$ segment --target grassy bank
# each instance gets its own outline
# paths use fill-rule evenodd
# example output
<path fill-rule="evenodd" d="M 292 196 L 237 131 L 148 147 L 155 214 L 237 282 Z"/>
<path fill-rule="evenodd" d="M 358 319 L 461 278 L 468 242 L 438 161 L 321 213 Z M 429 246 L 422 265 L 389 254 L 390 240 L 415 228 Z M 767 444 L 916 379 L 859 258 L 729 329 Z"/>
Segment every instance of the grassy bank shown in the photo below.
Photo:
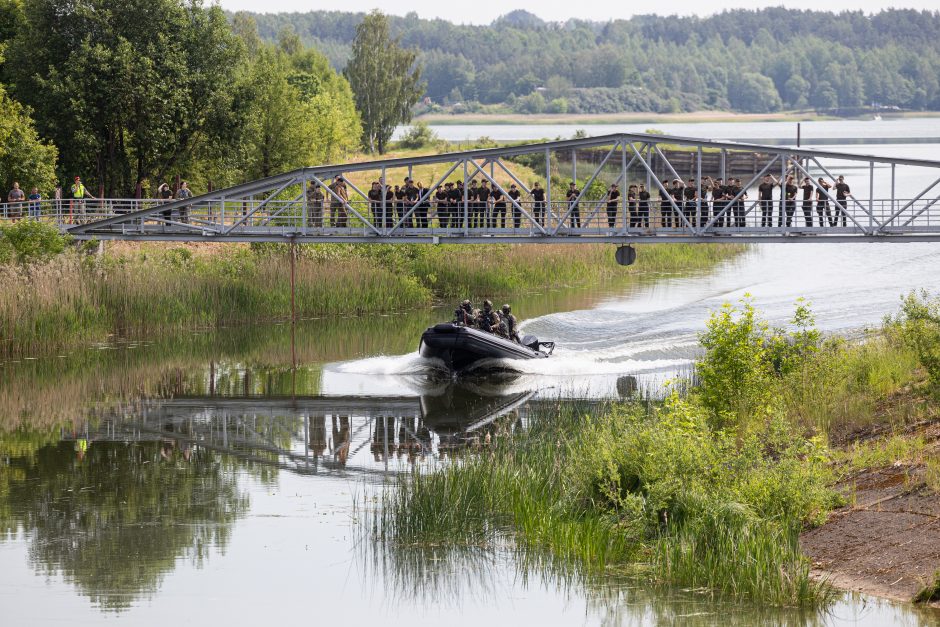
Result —
<path fill-rule="evenodd" d="M 0 356 L 45 354 L 84 342 L 102 340 L 112 333 L 136 338 L 159 330 L 208 328 L 240 323 L 288 319 L 291 309 L 289 249 L 284 245 L 255 246 L 118 244 L 101 258 L 67 250 L 54 239 L 42 245 L 25 246 L 0 266 Z M 311 245 L 297 247 L 295 304 L 299 317 L 399 312 L 428 307 L 439 299 L 501 297 L 552 289 L 628 281 L 641 274 L 706 270 L 744 250 L 743 246 L 708 246 L 666 245 L 641 247 L 638 264 L 624 269 L 613 260 L 613 247 L 589 245 L 517 246 Z"/>
<path fill-rule="evenodd" d="M 653 582 L 707 590 L 722 597 L 778 606 L 823 607 L 832 597 L 831 587 L 815 578 L 799 544 L 801 531 L 826 523 L 829 512 L 853 498 L 835 485 L 860 467 L 906 463 L 927 465 L 926 488 L 937 491 L 936 452 L 908 428 L 932 417 L 940 369 L 929 366 L 940 349 L 940 316 L 916 319 L 917 298 L 911 297 L 896 319 L 871 336 L 854 341 L 820 338 L 807 308 L 800 304 L 788 330 L 770 329 L 748 302 L 715 312 L 701 338 L 706 355 L 696 364 L 695 384 L 686 394 L 669 393 L 664 401 L 621 403 L 592 409 L 561 405 L 534 419 L 528 431 L 502 431 L 484 450 L 430 472 L 416 473 L 385 493 L 370 525 L 376 539 L 392 546 L 495 546 L 508 540 L 525 554 L 536 554 L 590 576 L 641 572 Z"/>

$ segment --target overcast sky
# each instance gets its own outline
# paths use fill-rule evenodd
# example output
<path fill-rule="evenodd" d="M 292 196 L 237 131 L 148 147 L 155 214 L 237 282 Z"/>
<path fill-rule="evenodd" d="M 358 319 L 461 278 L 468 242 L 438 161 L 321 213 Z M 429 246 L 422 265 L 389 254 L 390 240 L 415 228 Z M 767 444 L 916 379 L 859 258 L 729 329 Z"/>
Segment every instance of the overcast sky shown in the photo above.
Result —
<path fill-rule="evenodd" d="M 576 3 L 569 0 L 543 0 L 536 2 L 529 0 L 479 0 L 475 2 L 450 2 L 438 0 L 348 0 L 328 2 L 323 0 L 219 0 L 222 7 L 231 10 L 247 10 L 255 12 L 274 12 L 323 10 L 366 11 L 377 8 L 386 13 L 402 15 L 414 10 L 421 18 L 443 18 L 456 23 L 489 23 L 497 17 L 515 9 L 525 9 L 548 21 L 564 21 L 572 17 L 601 21 L 617 18 L 627 18 L 633 15 L 655 13 L 663 15 L 680 14 L 708 15 L 725 9 L 738 8 L 759 8 L 776 4 L 765 0 L 729 0 L 724 3 L 705 3 L 700 0 L 658 0 L 654 3 L 615 1 L 591 1 Z M 887 8 L 910 8 L 935 10 L 940 8 L 939 0 L 832 0 L 822 3 L 817 0 L 788 0 L 784 5 L 790 9 L 863 10 L 870 13 Z"/>

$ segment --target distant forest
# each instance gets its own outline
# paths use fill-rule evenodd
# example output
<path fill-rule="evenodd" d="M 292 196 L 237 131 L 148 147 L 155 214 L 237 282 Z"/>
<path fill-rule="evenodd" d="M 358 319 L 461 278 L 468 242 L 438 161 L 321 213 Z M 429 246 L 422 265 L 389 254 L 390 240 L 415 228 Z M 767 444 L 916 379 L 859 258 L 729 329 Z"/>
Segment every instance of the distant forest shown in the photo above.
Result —
<path fill-rule="evenodd" d="M 846 112 L 872 106 L 919 110 L 940 110 L 940 11 L 888 10 L 872 15 L 856 12 L 833 13 L 770 8 L 756 11 L 734 9 L 707 18 L 644 16 L 601 23 L 576 20 L 551 24 L 526 11 L 514 11 L 487 25 L 456 25 L 447 21 L 419 19 L 416 14 L 390 18 L 392 31 L 405 45 L 420 50 L 418 60 L 433 106 L 456 106 L 456 110 L 579 113 L 634 111 L 674 112 L 700 110 L 759 112 L 809 108 Z M 306 44 L 317 47 L 338 70 L 344 67 L 350 55 L 350 46 L 363 13 L 320 12 L 253 15 L 262 38 L 273 41 L 293 29 Z"/>

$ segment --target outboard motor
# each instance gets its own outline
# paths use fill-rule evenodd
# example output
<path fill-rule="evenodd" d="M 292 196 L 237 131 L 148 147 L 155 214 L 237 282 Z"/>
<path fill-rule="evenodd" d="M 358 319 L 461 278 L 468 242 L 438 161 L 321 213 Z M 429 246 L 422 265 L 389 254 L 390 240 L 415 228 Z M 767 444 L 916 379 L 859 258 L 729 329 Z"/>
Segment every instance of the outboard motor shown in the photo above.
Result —
<path fill-rule="evenodd" d="M 525 335 L 522 339 L 521 343 L 525 346 L 529 348 L 534 351 L 539 351 L 539 347 L 540 343 L 537 337 L 533 335 Z"/>

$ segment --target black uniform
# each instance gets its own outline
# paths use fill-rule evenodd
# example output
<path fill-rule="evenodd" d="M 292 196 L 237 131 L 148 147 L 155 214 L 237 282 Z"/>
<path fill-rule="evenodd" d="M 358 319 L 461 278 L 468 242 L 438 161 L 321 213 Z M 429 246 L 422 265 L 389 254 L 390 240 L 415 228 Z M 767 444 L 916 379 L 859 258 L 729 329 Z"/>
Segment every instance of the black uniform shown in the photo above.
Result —
<path fill-rule="evenodd" d="M 618 199 L 620 198 L 620 193 L 619 189 L 613 189 L 608 191 L 608 197 L 606 206 L 606 210 L 608 218 L 608 225 L 610 229 L 614 228 L 616 223 Z"/>
<path fill-rule="evenodd" d="M 773 199 L 774 183 L 763 182 L 758 187 L 759 199 L 761 207 L 761 227 L 772 227 Z"/>
<path fill-rule="evenodd" d="M 663 227 L 672 227 L 672 207 L 669 201 L 670 195 L 666 189 L 660 189 L 659 191 L 661 223 Z"/>
<path fill-rule="evenodd" d="M 792 226 L 793 217 L 795 213 L 796 203 L 797 186 L 791 183 L 785 183 L 782 185 L 783 191 L 783 197 L 781 200 L 781 212 L 778 218 L 778 227 L 783 226 L 785 213 L 785 224 L 788 228 Z"/>
<path fill-rule="evenodd" d="M 841 216 L 841 226 L 845 227 L 847 223 L 847 197 L 850 192 L 850 188 L 848 184 L 843 182 L 835 184 L 836 196 L 836 206 L 831 225 L 834 226 L 838 225 Z"/>
<path fill-rule="evenodd" d="M 543 224 L 545 212 L 545 190 L 542 188 L 537 188 L 532 190 L 531 194 L 534 202 L 533 209 L 533 217 L 539 224 Z"/>
<path fill-rule="evenodd" d="M 566 193 L 566 199 L 569 203 L 570 217 L 570 226 L 574 228 L 580 228 L 580 212 L 579 203 L 576 201 L 580 194 L 580 190 L 576 188 L 570 189 Z"/>
<path fill-rule="evenodd" d="M 697 187 L 688 184 L 684 189 L 684 196 L 685 200 L 684 211 L 687 218 L 692 223 L 694 223 L 697 209 L 696 196 L 697 198 Z"/>
<path fill-rule="evenodd" d="M 741 185 L 737 182 L 727 190 L 728 198 L 731 199 L 741 194 L 741 196 L 734 201 L 732 209 L 735 217 L 735 223 L 737 227 L 742 228 L 746 227 L 746 219 L 745 198 L 747 197 L 746 193 L 742 193 L 743 189 Z"/>
<path fill-rule="evenodd" d="M 492 215 L 490 219 L 490 228 L 506 228 L 506 202 L 505 197 L 499 188 L 492 189 L 493 206 Z"/>
<path fill-rule="evenodd" d="M 650 199 L 651 195 L 648 191 L 644 190 L 639 192 L 638 196 L 639 200 L 638 208 L 639 210 L 639 218 L 642 226 L 649 228 L 650 226 Z"/>
<path fill-rule="evenodd" d="M 803 193 L 802 198 L 802 211 L 804 215 L 804 219 L 807 227 L 813 227 L 813 219 L 812 215 L 813 209 L 813 203 L 812 196 L 814 188 L 813 184 L 809 182 L 804 182 L 801 187 Z"/>
<path fill-rule="evenodd" d="M 521 219 L 522 215 L 519 208 L 516 205 L 519 201 L 521 194 L 518 189 L 511 189 L 508 193 L 509 198 L 514 201 L 512 212 L 513 228 L 518 229 L 521 225 Z"/>
<path fill-rule="evenodd" d="M 459 228 L 463 220 L 463 195 L 464 191 L 462 186 L 456 186 L 448 192 L 448 204 L 451 214 L 451 219 L 450 224 L 451 228 Z"/>
<path fill-rule="evenodd" d="M 820 226 L 833 225 L 832 216 L 829 206 L 828 197 L 820 188 L 817 192 L 817 197 L 816 210 Z M 826 190 L 830 189 L 829 183 L 822 183 L 820 186 Z"/>
<path fill-rule="evenodd" d="M 369 189 L 368 196 L 371 215 L 374 221 L 378 221 L 381 211 L 381 190 L 376 188 Z"/>
<path fill-rule="evenodd" d="M 684 211 L 684 194 L 682 186 L 674 186 L 669 190 L 674 202 L 675 207 L 671 207 L 674 226 L 678 227 L 683 225 L 683 222 L 679 214 Z"/>
<path fill-rule="evenodd" d="M 436 212 L 438 217 L 439 226 L 442 228 L 448 228 L 450 217 L 450 209 L 448 201 L 448 193 L 443 189 L 438 189 L 435 193 Z"/>
<path fill-rule="evenodd" d="M 472 226 L 474 225 L 481 228 L 486 226 L 486 217 L 488 202 L 491 194 L 490 189 L 481 185 L 477 190 L 476 196 L 477 200 L 475 207 L 475 215 L 472 220 Z"/>

